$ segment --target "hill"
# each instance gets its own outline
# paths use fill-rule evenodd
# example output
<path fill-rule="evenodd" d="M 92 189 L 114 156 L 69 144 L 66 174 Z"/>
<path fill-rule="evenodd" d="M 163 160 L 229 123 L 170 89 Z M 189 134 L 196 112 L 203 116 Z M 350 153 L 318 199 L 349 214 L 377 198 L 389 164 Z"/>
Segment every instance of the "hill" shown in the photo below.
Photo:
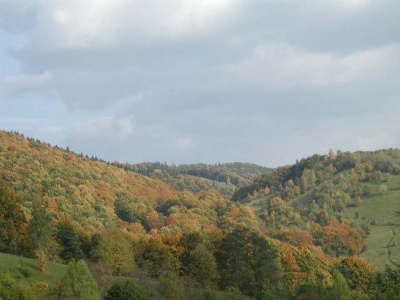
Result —
<path fill-rule="evenodd" d="M 241 163 L 237 162 L 233 163 L 217 164 L 193 164 L 171 165 L 157 162 L 153 163 L 127 164 L 122 164 L 115 162 L 113 165 L 145 175 L 154 178 L 159 179 L 173 186 L 178 190 L 188 190 L 197 193 L 203 190 L 213 188 L 217 190 L 223 195 L 230 198 L 236 189 L 251 183 L 256 177 L 266 172 L 271 171 L 271 169 L 254 164 L 248 163 Z"/>
<path fill-rule="evenodd" d="M 327 246 L 327 240 L 320 237 L 332 222 L 347 223 L 364 237 L 363 247 L 358 253 L 372 264 L 384 270 L 386 265 L 397 268 L 400 262 L 399 248 L 397 245 L 399 217 L 398 208 L 398 201 L 400 194 L 400 151 L 395 149 L 390 149 L 373 152 L 342 153 L 326 155 L 316 155 L 303 159 L 294 165 L 279 168 L 274 172 L 261 175 L 251 185 L 241 188 L 234 194 L 233 199 L 250 205 L 261 219 L 268 224 L 274 223 L 276 237 L 282 236 L 282 231 L 295 227 L 303 229 L 310 233 L 313 238 L 314 243 L 323 247 L 327 253 L 344 255 L 343 245 Z M 286 211 L 272 220 L 271 212 L 275 213 L 280 210 L 270 207 L 280 202 L 275 199 L 283 199 L 281 205 Z"/>
<path fill-rule="evenodd" d="M 373 182 L 363 183 L 363 186 L 370 186 L 371 193 L 363 197 L 362 204 L 358 207 L 350 207 L 347 211 L 348 216 L 353 219 L 355 223 L 360 225 L 364 222 L 369 220 L 371 225 L 368 229 L 368 234 L 365 240 L 365 249 L 361 254 L 367 261 L 383 270 L 387 264 L 394 268 L 400 267 L 400 247 L 398 243 L 400 242 L 400 208 L 399 204 L 400 194 L 400 175 L 392 175 L 383 182 Z M 387 186 L 387 190 L 383 192 L 381 189 L 382 185 Z"/>
<path fill-rule="evenodd" d="M 216 299 L 226 296 L 230 299 L 306 299 L 312 297 L 319 299 L 335 299 L 343 293 L 356 297 L 374 299 L 397 291 L 396 271 L 391 270 L 379 272 L 360 257 L 370 229 L 378 223 L 359 216 L 353 218 L 349 208 L 353 206 L 360 207 L 377 194 L 367 186 L 388 184 L 388 189 L 381 194 L 395 192 L 395 177 L 399 175 L 398 160 L 400 156 L 395 150 L 387 150 L 376 153 L 341 153 L 307 158 L 292 166 L 282 167 L 259 175 L 250 185 L 241 187 L 233 195 L 235 202 L 225 198 L 216 189 L 206 189 L 195 194 L 189 190 L 177 191 L 168 184 L 104 162 L 97 158 L 88 158 L 15 133 L 0 131 L 0 251 L 32 257 L 46 274 L 45 261 L 65 263 L 79 261 L 68 266 L 67 287 L 62 282 L 59 288 L 74 290 L 74 284 L 84 291 L 85 285 L 96 280 L 101 298 L 111 289 L 113 275 L 123 281 L 132 280 L 152 299 Z M 15 290 L 7 289 L 7 283 L 21 276 L 12 266 L 0 280 L 0 297 Z M 57 295 L 59 290 L 54 290 L 52 295 L 42 294 L 40 300 Z M 85 280 L 73 280 L 76 273 L 86 275 Z M 81 260 L 85 260 L 90 266 L 90 271 Z M 89 288 L 97 293 L 93 283 Z M 16 292 L 25 293 L 16 286 Z"/>
<path fill-rule="evenodd" d="M 142 175 L 114 167 L 101 161 L 92 160 L 85 157 L 57 147 L 52 147 L 46 143 L 32 139 L 25 139 L 22 135 L 0 131 L 0 176 L 16 193 L 29 215 L 32 200 L 36 197 L 44 199 L 48 204 L 48 210 L 58 217 L 63 216 L 69 216 L 83 225 L 90 225 L 98 227 L 115 226 L 118 219 L 114 209 L 114 202 L 119 199 L 130 199 L 134 202 L 141 203 L 145 202 L 149 205 L 159 199 L 166 199 L 174 196 L 176 192 L 172 187 L 157 179 L 152 179 Z"/>

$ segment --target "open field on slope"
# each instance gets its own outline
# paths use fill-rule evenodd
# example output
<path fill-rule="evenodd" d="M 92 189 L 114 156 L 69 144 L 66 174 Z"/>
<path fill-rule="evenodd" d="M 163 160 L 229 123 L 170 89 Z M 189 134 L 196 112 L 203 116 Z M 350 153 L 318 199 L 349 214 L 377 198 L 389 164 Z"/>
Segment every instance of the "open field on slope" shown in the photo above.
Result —
<path fill-rule="evenodd" d="M 61 279 L 67 270 L 67 266 L 62 264 L 54 263 L 49 263 L 47 271 L 43 273 L 37 268 L 33 259 L 25 258 L 13 255 L 2 253 L 0 253 L 0 274 L 5 273 L 10 273 L 13 277 L 18 278 L 20 282 L 24 282 L 30 285 L 36 281 L 45 281 L 53 285 L 56 281 Z"/>
<path fill-rule="evenodd" d="M 371 232 L 365 240 L 366 250 L 360 255 L 365 259 L 382 270 L 388 265 L 392 267 L 396 267 L 396 265 L 400 265 L 400 246 L 393 246 L 393 240 L 400 245 L 400 176 L 394 176 L 392 175 L 388 182 L 378 182 L 362 183 L 372 186 L 372 194 L 362 197 L 362 204 L 360 207 L 348 208 L 347 213 L 350 218 L 354 218 L 357 211 L 359 215 L 359 223 L 363 220 L 376 220 L 378 225 L 371 225 Z M 380 194 L 379 187 L 383 184 L 388 187 L 386 194 Z"/>
<path fill-rule="evenodd" d="M 265 209 L 265 206 L 268 200 L 280 195 L 277 193 L 273 193 L 275 194 L 271 194 L 264 198 L 257 199 L 252 201 L 247 204 L 248 205 L 252 208 L 257 216 L 261 216 L 263 213 Z"/>

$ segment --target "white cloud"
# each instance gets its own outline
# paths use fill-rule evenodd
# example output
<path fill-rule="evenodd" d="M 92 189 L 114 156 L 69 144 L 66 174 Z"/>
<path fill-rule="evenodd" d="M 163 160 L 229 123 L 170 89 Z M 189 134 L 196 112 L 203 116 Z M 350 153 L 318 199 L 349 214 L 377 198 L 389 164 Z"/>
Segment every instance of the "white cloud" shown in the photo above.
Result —
<path fill-rule="evenodd" d="M 51 1 L 35 0 L 25 1 L 31 5 L 15 5 L 8 3 L 13 1 L 3 0 L 3 6 L 7 4 L 13 6 L 16 11 L 19 6 L 22 15 L 30 7 L 34 7 L 38 12 L 35 27 L 31 29 L 33 33 L 35 46 L 39 48 L 44 47 L 74 49 L 86 49 L 114 47 L 132 44 L 138 46 L 177 41 L 183 38 L 194 38 L 217 30 L 227 22 L 242 0 L 149 0 L 145 1 L 139 0 L 88 0 L 84 1 L 76 0 L 67 1 L 57 0 Z"/>
<path fill-rule="evenodd" d="M 14 90 L 21 89 L 28 89 L 46 86 L 47 85 L 53 80 L 53 76 L 51 72 L 47 71 L 46 71 L 41 74 L 27 75 L 24 74 L 12 76 L 8 76 L 4 78 L 3 83 L 6 87 L 6 88 L 10 88 Z"/>
<path fill-rule="evenodd" d="M 361 137 L 356 140 L 358 140 L 357 145 L 357 149 L 366 151 L 379 150 L 377 149 L 388 148 L 393 147 L 398 145 L 398 140 L 395 135 L 391 132 L 383 132 L 379 134 Z"/>
<path fill-rule="evenodd" d="M 0 59 L 9 59 L 11 54 L 18 63 L 13 72 L 5 71 L 1 74 L 17 74 L 0 79 L 0 90 L 20 92 L 10 96 L 0 92 L 0 101 L 3 105 L 2 116 L 51 117 L 51 124 L 43 124 L 58 144 L 72 146 L 74 150 L 109 159 L 125 159 L 129 161 L 156 160 L 175 162 L 251 160 L 270 165 L 288 162 L 283 157 L 294 159 L 321 149 L 366 148 L 397 142 L 387 137 L 380 137 L 379 132 L 397 131 L 396 118 L 387 119 L 387 111 L 399 111 L 400 75 L 400 28 L 398 24 L 399 0 L 387 0 L 384 5 L 376 0 L 251 0 L 84 0 L 0 0 L 0 28 L 7 31 Z M 8 122 L 7 128 L 31 128 L 41 138 L 51 136 L 37 125 L 16 121 Z M 382 115 L 380 131 L 370 132 L 376 125 L 369 116 Z M 46 99 L 44 106 L 29 105 L 30 99 Z M 8 39 L 17 32 L 23 43 L 12 43 Z"/>
<path fill-rule="evenodd" d="M 134 132 L 134 128 L 133 117 L 118 118 L 112 117 L 103 117 L 85 121 L 76 123 L 72 129 L 74 135 L 79 136 L 81 140 L 96 138 L 100 137 L 98 136 L 107 137 L 116 136 L 122 140 L 123 140 L 131 136 Z"/>
<path fill-rule="evenodd" d="M 350 8 L 354 9 L 355 8 L 359 8 L 366 7 L 370 5 L 374 2 L 376 2 L 376 0 L 333 0 L 333 2 L 338 4 L 346 8 Z"/>
<path fill-rule="evenodd" d="M 354 53 L 340 55 L 333 53 L 314 52 L 288 44 L 276 44 L 263 44 L 255 47 L 251 56 L 239 64 L 227 68 L 239 75 L 238 82 L 248 83 L 248 79 L 251 79 L 251 84 L 254 86 L 264 87 L 268 89 L 284 89 L 296 87 L 320 87 L 376 78 L 384 76 L 388 69 L 398 68 L 392 64 L 400 64 L 394 59 L 400 55 L 400 45 L 398 44 L 366 50 Z"/>
<path fill-rule="evenodd" d="M 181 137 L 176 140 L 176 145 L 177 149 L 182 150 L 182 151 L 187 150 L 193 147 L 194 147 L 194 142 L 192 138 L 188 137 Z"/>
<path fill-rule="evenodd" d="M 117 120 L 117 123 L 119 127 L 118 135 L 123 138 L 126 137 L 130 136 L 134 131 L 133 117 L 129 117 L 131 118 L 124 118 Z"/>

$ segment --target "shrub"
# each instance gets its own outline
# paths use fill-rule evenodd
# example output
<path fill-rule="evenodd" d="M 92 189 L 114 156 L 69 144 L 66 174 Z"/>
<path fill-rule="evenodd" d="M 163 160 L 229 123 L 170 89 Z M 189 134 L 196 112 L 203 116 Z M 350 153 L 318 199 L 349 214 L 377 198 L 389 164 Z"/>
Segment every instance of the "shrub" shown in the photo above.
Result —
<path fill-rule="evenodd" d="M 119 281 L 114 283 L 108 291 L 103 300 L 145 300 L 150 299 L 145 289 L 131 280 L 127 280 L 123 282 Z"/>
<path fill-rule="evenodd" d="M 387 190 L 387 186 L 383 184 L 381 186 L 380 184 L 379 191 L 381 194 L 386 194 Z"/>
<path fill-rule="evenodd" d="M 35 294 L 38 300 L 39 299 L 43 299 L 45 295 L 49 288 L 49 284 L 47 282 L 35 281 L 34 286 L 33 284 Z"/>
<path fill-rule="evenodd" d="M 26 278 L 28 278 L 32 275 L 32 271 L 29 268 L 25 267 L 19 267 L 18 269 L 22 276 Z"/>

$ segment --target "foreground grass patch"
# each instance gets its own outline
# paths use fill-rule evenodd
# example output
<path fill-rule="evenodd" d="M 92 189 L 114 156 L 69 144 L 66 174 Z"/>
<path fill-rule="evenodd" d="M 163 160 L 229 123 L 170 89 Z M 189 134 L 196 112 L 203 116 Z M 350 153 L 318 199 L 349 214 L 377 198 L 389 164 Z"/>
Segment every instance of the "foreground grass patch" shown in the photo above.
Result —
<path fill-rule="evenodd" d="M 0 273 L 8 273 L 19 281 L 26 284 L 31 285 L 36 281 L 43 281 L 48 282 L 51 286 L 64 275 L 67 269 L 66 265 L 59 264 L 50 262 L 48 265 L 48 268 L 46 272 L 42 272 L 36 267 L 34 259 L 31 259 L 8 254 L 0 253 Z"/>

